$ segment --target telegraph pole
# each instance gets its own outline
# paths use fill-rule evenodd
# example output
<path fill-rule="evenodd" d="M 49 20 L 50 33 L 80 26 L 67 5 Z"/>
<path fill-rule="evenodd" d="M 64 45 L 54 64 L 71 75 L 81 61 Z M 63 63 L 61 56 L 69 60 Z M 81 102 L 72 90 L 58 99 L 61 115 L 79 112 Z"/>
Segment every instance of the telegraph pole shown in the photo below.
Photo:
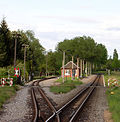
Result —
<path fill-rule="evenodd" d="M 73 60 L 74 60 L 72 55 L 72 81 L 73 79 Z"/>
<path fill-rule="evenodd" d="M 64 78 L 64 74 L 65 66 L 64 68 L 65 60 L 65 51 L 63 51 L 63 84 L 65 79 Z"/>
<path fill-rule="evenodd" d="M 47 50 L 46 52 L 46 78 L 47 76 Z"/>
<path fill-rule="evenodd" d="M 79 77 L 79 58 L 77 58 L 77 80 Z"/>
<path fill-rule="evenodd" d="M 16 52 L 17 42 L 17 38 L 15 38 L 15 43 L 14 56 L 14 69 L 16 66 Z"/>
<path fill-rule="evenodd" d="M 82 60 L 83 62 L 83 66 L 82 64 L 83 68 L 83 78 L 84 76 L 84 59 Z"/>
<path fill-rule="evenodd" d="M 15 38 L 15 42 L 14 53 L 14 69 L 16 66 L 16 54 L 17 42 L 17 38 L 21 37 L 20 36 L 20 33 L 19 35 L 16 31 L 14 34 L 13 32 L 13 37 Z"/>
<path fill-rule="evenodd" d="M 24 83 L 25 81 L 25 67 L 26 55 L 26 49 L 29 45 L 24 44 L 22 45 L 24 48 Z"/>
<path fill-rule="evenodd" d="M 88 71 L 87 66 L 87 60 L 86 63 L 86 78 L 87 76 L 87 72 L 88 74 L 87 69 Z"/>
<path fill-rule="evenodd" d="M 82 64 L 82 58 L 80 61 L 80 67 L 81 73 L 80 71 L 80 76 L 82 79 L 82 67 L 83 69 Z"/>

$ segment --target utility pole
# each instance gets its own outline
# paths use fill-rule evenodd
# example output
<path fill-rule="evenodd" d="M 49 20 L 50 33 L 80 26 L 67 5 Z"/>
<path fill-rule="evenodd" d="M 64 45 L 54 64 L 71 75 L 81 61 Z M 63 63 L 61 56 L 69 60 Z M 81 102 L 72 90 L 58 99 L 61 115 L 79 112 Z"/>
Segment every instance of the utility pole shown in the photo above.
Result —
<path fill-rule="evenodd" d="M 80 61 L 80 71 L 81 69 L 80 74 L 81 79 L 82 77 L 82 58 Z"/>
<path fill-rule="evenodd" d="M 74 60 L 72 55 L 72 81 L 73 79 L 73 60 Z"/>
<path fill-rule="evenodd" d="M 46 58 L 46 78 L 47 76 L 47 56 Z"/>
<path fill-rule="evenodd" d="M 47 50 L 46 52 L 46 78 L 47 76 Z"/>
<path fill-rule="evenodd" d="M 93 72 L 94 70 L 94 62 L 92 66 L 93 66 Z"/>
<path fill-rule="evenodd" d="M 65 79 L 64 78 L 64 74 L 65 66 L 64 68 L 65 60 L 65 51 L 63 51 L 63 65 L 62 63 L 63 67 L 63 84 Z"/>
<path fill-rule="evenodd" d="M 92 66 L 90 62 L 90 76 L 92 72 Z"/>
<path fill-rule="evenodd" d="M 90 62 L 88 62 L 88 75 L 90 75 Z"/>
<path fill-rule="evenodd" d="M 15 38 L 15 42 L 14 55 L 14 69 L 16 66 L 16 52 L 17 42 L 17 38 Z"/>
<path fill-rule="evenodd" d="M 77 58 L 77 80 L 79 77 L 79 58 Z"/>
<path fill-rule="evenodd" d="M 29 45 L 24 44 L 22 45 L 24 48 L 24 83 L 25 81 L 25 67 L 26 55 L 26 49 Z"/>
<path fill-rule="evenodd" d="M 87 69 L 88 71 L 87 66 L 87 60 L 86 63 L 86 78 L 87 76 Z"/>
<path fill-rule="evenodd" d="M 14 32 L 13 35 L 14 39 L 15 37 L 15 41 L 14 54 L 14 69 L 16 66 L 16 54 L 17 42 L 17 37 L 18 39 L 21 35 L 16 32 Z"/>
<path fill-rule="evenodd" d="M 83 60 L 83 77 L 84 75 L 84 58 Z"/>

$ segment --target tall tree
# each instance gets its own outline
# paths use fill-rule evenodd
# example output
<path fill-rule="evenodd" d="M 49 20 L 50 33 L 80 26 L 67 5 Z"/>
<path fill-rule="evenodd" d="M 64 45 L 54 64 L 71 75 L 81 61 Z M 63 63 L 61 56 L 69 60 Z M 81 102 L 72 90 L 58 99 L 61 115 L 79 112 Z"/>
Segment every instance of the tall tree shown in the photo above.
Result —
<path fill-rule="evenodd" d="M 112 70 L 112 64 L 113 60 L 112 60 L 111 56 L 110 56 L 106 63 L 106 68 Z"/>
<path fill-rule="evenodd" d="M 0 25 L 0 66 L 8 66 L 11 62 L 12 57 L 13 57 L 12 53 L 14 52 L 12 52 L 13 46 L 12 48 L 13 45 L 12 44 L 11 33 L 9 29 L 8 30 L 8 26 L 5 20 L 5 19 L 4 17 Z"/>
<path fill-rule="evenodd" d="M 37 72 L 41 72 L 40 71 L 43 67 L 45 65 L 43 65 L 45 62 L 44 50 L 45 50 L 41 44 L 40 43 L 39 39 L 35 38 L 34 32 L 29 30 L 25 32 L 25 34 L 29 42 L 29 49 L 27 55 L 28 59 L 27 57 L 28 66 L 29 64 L 28 69 L 30 72 L 34 72 L 35 74 L 35 70 Z"/>
<path fill-rule="evenodd" d="M 106 47 L 102 44 L 97 44 L 95 51 L 95 59 L 93 60 L 96 60 L 97 64 L 105 64 L 107 60 L 107 51 Z"/>
<path fill-rule="evenodd" d="M 113 56 L 113 60 L 112 65 L 114 70 L 117 70 L 119 67 L 120 66 L 118 58 L 118 54 L 116 49 L 114 49 Z"/>
<path fill-rule="evenodd" d="M 64 41 L 59 43 L 57 46 L 56 50 L 62 58 L 62 52 L 61 54 L 59 50 L 61 50 L 66 51 L 66 59 L 67 61 L 71 60 L 71 56 L 77 57 L 76 56 L 80 58 L 88 61 L 91 62 L 95 63 L 100 64 L 100 66 L 106 63 L 107 59 L 107 50 L 105 46 L 104 45 L 95 43 L 94 39 L 93 39 L 90 37 L 82 36 L 84 37 L 76 37 L 72 39 L 68 40 L 70 39 L 65 39 Z M 60 61 L 62 62 L 62 59 L 61 59 L 56 62 Z M 76 58 L 74 58 L 75 63 L 76 62 Z M 70 51 L 67 51 L 68 49 Z"/>
<path fill-rule="evenodd" d="M 118 54 L 116 49 L 114 49 L 113 55 L 113 59 L 116 59 L 114 58 L 118 59 Z"/>

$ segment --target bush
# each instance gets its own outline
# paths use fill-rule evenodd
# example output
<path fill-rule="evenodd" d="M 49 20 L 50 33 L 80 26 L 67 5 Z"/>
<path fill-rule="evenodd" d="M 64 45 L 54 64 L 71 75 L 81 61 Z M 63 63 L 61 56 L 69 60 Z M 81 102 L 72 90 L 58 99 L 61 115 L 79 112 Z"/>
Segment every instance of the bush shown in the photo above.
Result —
<path fill-rule="evenodd" d="M 0 78 L 4 77 L 8 75 L 8 72 L 7 68 L 1 68 L 0 66 Z"/>

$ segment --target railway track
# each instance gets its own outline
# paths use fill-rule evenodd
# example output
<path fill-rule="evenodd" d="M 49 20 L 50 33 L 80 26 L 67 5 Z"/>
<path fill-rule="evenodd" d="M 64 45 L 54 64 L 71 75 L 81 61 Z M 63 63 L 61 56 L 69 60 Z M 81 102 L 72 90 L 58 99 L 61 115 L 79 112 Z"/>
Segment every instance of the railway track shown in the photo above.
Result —
<path fill-rule="evenodd" d="M 101 82 L 101 77 L 102 76 L 98 75 L 95 80 L 86 85 L 76 96 L 63 106 L 60 109 L 56 110 L 55 108 L 46 96 L 42 90 L 39 85 L 39 82 L 42 81 L 42 80 L 34 82 L 33 85 L 31 92 L 33 104 L 34 104 L 34 111 L 33 122 L 65 122 L 75 122 L 77 119 L 79 115 L 79 113 L 83 107 L 85 103 L 88 99 L 96 87 L 98 85 L 102 85 Z"/>
<path fill-rule="evenodd" d="M 39 86 L 39 82 L 50 79 L 57 78 L 55 77 L 48 77 L 50 78 L 45 78 L 34 81 L 31 85 L 32 86 Z"/>
<path fill-rule="evenodd" d="M 85 103 L 88 99 L 98 84 L 99 84 L 101 76 L 99 74 L 94 81 L 90 83 L 79 92 L 79 94 L 78 94 L 72 99 L 58 110 L 56 112 L 54 116 L 49 117 L 46 121 L 47 122 L 75 122 L 78 116 L 79 116 L 79 112 L 80 112 L 82 107 L 83 107 Z M 56 116 L 59 117 L 58 121 L 55 120 Z"/>
<path fill-rule="evenodd" d="M 39 80 L 35 81 L 32 83 L 31 94 L 32 99 L 33 103 L 34 112 L 33 119 L 32 121 L 35 122 L 45 122 L 45 120 L 51 116 L 54 116 L 56 112 L 56 111 L 54 107 L 51 103 L 50 101 L 46 96 L 44 92 L 40 86 L 39 87 L 39 82 L 49 79 L 56 78 L 54 77 L 50 78 L 46 78 Z M 56 120 L 58 121 L 57 118 Z"/>

